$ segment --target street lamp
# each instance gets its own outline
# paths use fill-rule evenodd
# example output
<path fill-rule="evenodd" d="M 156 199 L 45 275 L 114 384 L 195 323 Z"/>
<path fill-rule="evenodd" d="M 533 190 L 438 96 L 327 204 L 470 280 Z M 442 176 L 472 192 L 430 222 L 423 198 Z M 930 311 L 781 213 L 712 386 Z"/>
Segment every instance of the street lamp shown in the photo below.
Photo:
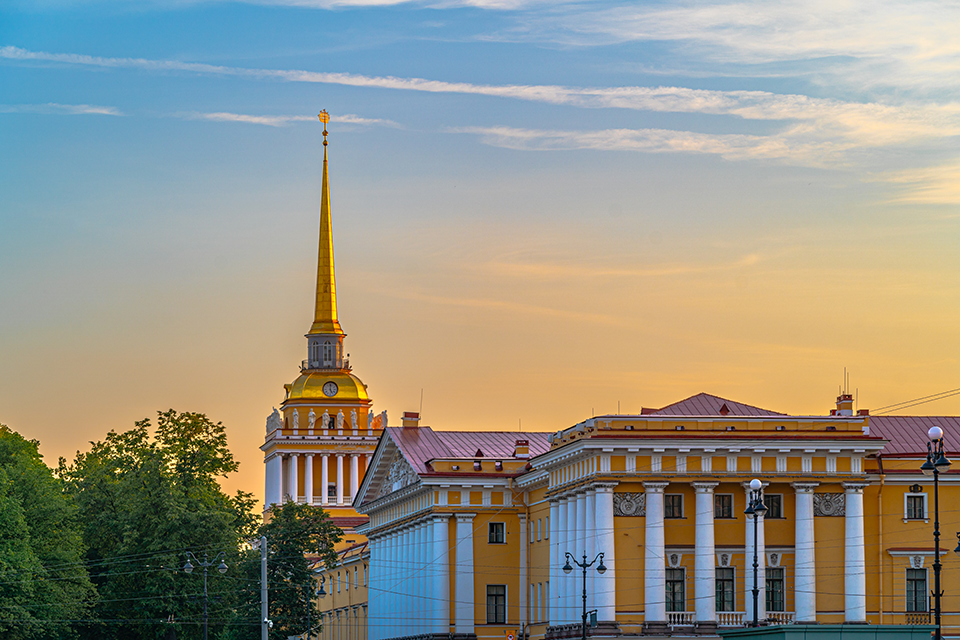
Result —
<path fill-rule="evenodd" d="M 751 626 L 759 627 L 759 611 L 758 607 L 759 589 L 758 526 L 759 517 L 762 517 L 766 513 L 767 509 L 762 500 L 762 482 L 758 479 L 752 479 L 749 485 L 751 492 L 747 507 L 744 513 L 749 516 L 753 516 L 754 526 L 753 589 L 753 620 Z"/>
<path fill-rule="evenodd" d="M 941 572 L 940 551 L 939 513 L 938 496 L 939 474 L 947 471 L 951 464 L 944 453 L 943 430 L 937 426 L 932 426 L 928 431 L 929 442 L 927 444 L 928 451 L 926 461 L 921 465 L 920 469 L 925 475 L 934 477 L 934 527 L 935 557 L 933 565 L 934 571 L 934 584 L 935 620 L 936 629 L 933 640 L 941 640 L 941 601 L 940 576 Z"/>
<path fill-rule="evenodd" d="M 204 578 L 204 609 L 203 616 L 204 640 L 208 640 L 208 597 L 207 584 L 208 568 L 220 561 L 217 567 L 219 573 L 224 574 L 228 568 L 225 562 L 225 552 L 220 552 L 213 560 L 209 560 L 206 553 L 203 554 L 203 561 L 200 561 L 191 551 L 186 551 L 187 561 L 183 568 L 184 572 L 188 574 L 192 573 L 195 565 L 191 563 L 191 558 L 196 565 L 203 568 Z"/>
<path fill-rule="evenodd" d="M 569 575 L 573 569 L 570 563 L 571 558 L 574 564 L 582 569 L 583 577 L 582 602 L 582 640 L 586 640 L 587 632 L 587 610 L 586 608 L 587 594 L 586 584 L 587 580 L 587 568 L 600 561 L 596 569 L 599 574 L 603 575 L 607 569 L 603 563 L 604 553 L 598 553 L 594 560 L 588 563 L 586 552 L 584 552 L 582 563 L 575 558 L 572 554 L 566 551 L 565 556 L 566 562 L 562 569 L 564 573 Z"/>
<path fill-rule="evenodd" d="M 326 594 L 324 588 L 325 580 L 325 576 L 319 576 L 319 586 L 313 593 L 309 600 L 308 598 L 307 633 L 306 638 L 309 640 L 312 636 L 311 620 L 312 598 L 314 596 L 321 598 L 325 598 Z M 315 569 L 313 573 L 318 573 Z"/>

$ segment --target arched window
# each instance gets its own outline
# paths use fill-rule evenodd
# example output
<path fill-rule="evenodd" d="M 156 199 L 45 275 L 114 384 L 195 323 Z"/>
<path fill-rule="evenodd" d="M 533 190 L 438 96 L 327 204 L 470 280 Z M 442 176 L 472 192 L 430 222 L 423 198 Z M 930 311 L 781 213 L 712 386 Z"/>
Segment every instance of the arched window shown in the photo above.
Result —
<path fill-rule="evenodd" d="M 326 341 L 323 346 L 323 360 L 325 365 L 332 365 L 333 359 L 333 348 L 330 341 Z"/>
<path fill-rule="evenodd" d="M 320 359 L 320 350 L 318 341 L 314 340 L 315 341 L 311 341 L 310 358 L 311 363 L 318 363 Z"/>

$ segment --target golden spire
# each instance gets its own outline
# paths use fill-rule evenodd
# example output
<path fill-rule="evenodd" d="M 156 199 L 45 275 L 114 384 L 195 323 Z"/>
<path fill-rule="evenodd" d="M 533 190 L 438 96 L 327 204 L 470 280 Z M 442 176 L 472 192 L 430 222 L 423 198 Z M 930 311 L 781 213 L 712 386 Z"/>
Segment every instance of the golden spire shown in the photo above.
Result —
<path fill-rule="evenodd" d="M 337 315 L 337 307 L 334 258 L 332 224 L 329 191 L 327 151 L 327 132 L 326 125 L 329 121 L 329 114 L 324 110 L 317 116 L 324 125 L 323 136 L 324 153 L 320 210 L 320 223 L 315 317 L 309 333 L 343 334 Z"/>

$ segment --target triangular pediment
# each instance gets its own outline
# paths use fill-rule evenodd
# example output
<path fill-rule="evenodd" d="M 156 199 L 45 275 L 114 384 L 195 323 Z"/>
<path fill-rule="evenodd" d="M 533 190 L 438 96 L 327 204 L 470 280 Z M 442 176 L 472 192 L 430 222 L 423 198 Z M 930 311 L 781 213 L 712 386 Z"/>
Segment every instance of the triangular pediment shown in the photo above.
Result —
<path fill-rule="evenodd" d="M 642 412 L 646 415 L 708 416 L 712 415 L 729 416 L 781 416 L 785 414 L 742 403 L 705 393 L 700 393 L 657 410 L 646 409 Z"/>
<path fill-rule="evenodd" d="M 404 455 L 402 450 L 392 438 L 388 429 L 383 434 L 361 484 L 355 503 L 360 505 L 375 501 L 419 482 L 419 475 Z"/>

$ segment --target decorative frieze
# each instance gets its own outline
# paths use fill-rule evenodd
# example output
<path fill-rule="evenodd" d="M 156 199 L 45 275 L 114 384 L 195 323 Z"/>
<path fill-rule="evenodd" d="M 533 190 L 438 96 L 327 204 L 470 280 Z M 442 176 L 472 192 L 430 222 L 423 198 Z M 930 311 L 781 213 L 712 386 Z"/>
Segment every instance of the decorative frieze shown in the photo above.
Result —
<path fill-rule="evenodd" d="M 640 492 L 638 493 L 614 493 L 613 498 L 614 516 L 641 517 L 645 516 L 645 493 Z"/>
<path fill-rule="evenodd" d="M 813 502 L 814 516 L 845 516 L 845 493 L 815 493 L 813 497 Z"/>

